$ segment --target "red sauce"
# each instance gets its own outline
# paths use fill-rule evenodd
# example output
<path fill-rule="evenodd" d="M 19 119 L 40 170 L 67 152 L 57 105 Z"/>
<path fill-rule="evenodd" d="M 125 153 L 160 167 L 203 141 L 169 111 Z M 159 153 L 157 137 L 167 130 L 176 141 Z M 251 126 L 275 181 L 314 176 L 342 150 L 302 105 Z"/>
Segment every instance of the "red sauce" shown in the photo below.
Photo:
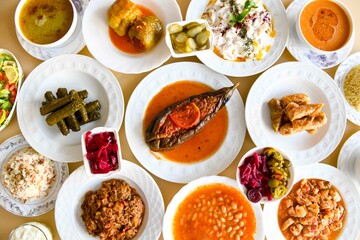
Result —
<path fill-rule="evenodd" d="M 228 114 L 225 106 L 203 127 L 201 131 L 188 140 L 172 150 L 161 152 L 162 156 L 171 161 L 182 163 L 191 163 L 198 162 L 205 159 L 215 153 L 223 143 L 227 132 L 228 124 Z M 170 104 L 183 100 L 193 95 L 195 95 L 214 90 L 205 84 L 188 81 L 180 81 L 169 85 L 160 90 L 158 94 L 154 96 L 148 105 L 146 111 L 143 123 L 144 132 L 151 121 L 155 116 Z"/>
<path fill-rule="evenodd" d="M 116 48 L 123 52 L 124 52 L 132 54 L 136 54 L 141 53 L 138 49 L 135 48 L 131 42 L 129 37 L 127 34 L 124 36 L 119 36 L 110 26 L 109 29 L 109 34 L 111 41 Z M 142 11 L 144 17 L 145 16 L 156 16 L 151 10 L 141 5 L 137 4 L 136 6 Z"/>

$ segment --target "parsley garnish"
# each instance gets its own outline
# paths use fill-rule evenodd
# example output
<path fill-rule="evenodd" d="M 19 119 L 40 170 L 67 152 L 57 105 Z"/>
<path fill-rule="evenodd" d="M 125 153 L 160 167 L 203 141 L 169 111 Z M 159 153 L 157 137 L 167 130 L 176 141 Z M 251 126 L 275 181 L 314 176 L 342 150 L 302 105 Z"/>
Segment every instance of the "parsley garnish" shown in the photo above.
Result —
<path fill-rule="evenodd" d="M 229 25 L 232 27 L 236 25 L 237 24 L 241 23 L 253 8 L 257 8 L 256 4 L 254 1 L 250 0 L 246 0 L 244 6 L 244 8 L 240 14 L 235 14 L 235 15 L 231 13 L 229 14 L 230 20 Z"/>

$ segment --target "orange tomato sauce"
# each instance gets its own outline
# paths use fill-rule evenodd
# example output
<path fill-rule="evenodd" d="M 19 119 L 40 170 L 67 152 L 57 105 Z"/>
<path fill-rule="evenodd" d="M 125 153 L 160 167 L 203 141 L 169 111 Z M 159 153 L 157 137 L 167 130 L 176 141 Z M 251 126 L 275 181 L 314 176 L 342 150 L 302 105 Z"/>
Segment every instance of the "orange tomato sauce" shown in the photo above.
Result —
<path fill-rule="evenodd" d="M 176 211 L 172 225 L 173 234 L 174 240 L 224 239 L 244 239 L 249 240 L 254 239 L 254 235 L 256 231 L 256 220 L 254 212 L 248 200 L 240 193 L 238 189 L 219 183 L 204 185 L 199 187 L 192 192 L 181 202 Z"/>
<path fill-rule="evenodd" d="M 216 152 L 224 141 L 227 132 L 228 124 L 228 115 L 226 107 L 224 107 L 203 127 L 201 131 L 188 140 L 172 150 L 160 152 L 163 157 L 171 161 L 188 164 L 191 163 L 198 162 L 207 158 Z M 169 105 L 187 98 L 193 95 L 195 95 L 214 90 L 205 84 L 188 81 L 180 81 L 168 85 L 159 91 L 159 93 L 154 96 L 147 106 L 143 123 L 144 131 L 145 132 L 147 127 L 155 116 Z"/>
<path fill-rule="evenodd" d="M 137 54 L 142 52 L 135 48 L 131 42 L 130 38 L 127 34 L 124 36 L 119 36 L 109 25 L 109 30 L 108 30 L 111 41 L 116 48 L 123 52 L 129 53 L 132 54 Z M 155 14 L 149 9 L 139 4 L 135 5 L 142 11 L 144 17 L 145 16 L 155 16 Z"/>
<path fill-rule="evenodd" d="M 339 49 L 344 46 L 348 39 L 350 34 L 350 22 L 348 17 L 345 11 L 337 4 L 329 0 L 314 0 L 305 6 L 300 16 L 300 24 L 301 30 L 306 40 L 313 46 L 321 50 L 328 51 L 333 51 Z"/>

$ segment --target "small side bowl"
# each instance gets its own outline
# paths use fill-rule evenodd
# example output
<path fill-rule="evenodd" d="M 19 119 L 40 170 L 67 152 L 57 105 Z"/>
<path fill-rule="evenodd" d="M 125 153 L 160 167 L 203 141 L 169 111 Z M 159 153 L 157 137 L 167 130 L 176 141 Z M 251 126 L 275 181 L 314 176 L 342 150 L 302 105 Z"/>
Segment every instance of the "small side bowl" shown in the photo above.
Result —
<path fill-rule="evenodd" d="M 207 21 L 203 19 L 196 19 L 198 20 L 181 21 L 177 22 L 173 22 L 166 25 L 166 35 L 165 40 L 168 47 L 173 57 L 176 58 L 186 57 L 193 56 L 201 52 L 210 51 L 212 51 L 214 47 L 214 35 Z M 210 35 L 205 48 L 201 50 L 195 50 L 188 53 L 178 53 L 174 50 L 171 39 L 169 31 L 169 29 L 173 24 L 177 24 L 181 26 L 185 26 L 187 24 L 191 23 L 194 22 L 201 24 L 205 24 L 206 28 L 210 33 Z"/>
<path fill-rule="evenodd" d="M 121 167 L 122 154 L 121 153 L 120 142 L 118 133 L 116 129 L 114 128 L 98 127 L 88 131 L 84 132 L 81 137 L 82 148 L 83 160 L 85 168 L 86 174 L 89 176 L 99 176 L 104 178 L 109 176 L 115 173 L 120 171 Z M 115 170 L 111 171 L 107 173 L 92 173 L 90 167 L 89 161 L 87 157 L 86 156 L 87 153 L 85 141 L 86 135 L 90 132 L 92 136 L 92 134 L 98 134 L 102 132 L 113 132 L 118 146 L 117 158 L 118 160 L 118 168 Z"/>
<path fill-rule="evenodd" d="M 70 3 L 72 7 L 73 13 L 73 18 L 72 23 L 69 29 L 65 35 L 63 37 L 56 41 L 48 44 L 41 44 L 35 43 L 30 40 L 25 36 L 21 30 L 20 23 L 20 14 L 23 7 L 27 0 L 21 0 L 18 4 L 15 11 L 15 28 L 22 38 L 30 44 L 41 48 L 50 48 L 57 47 L 61 45 L 67 41 L 72 35 L 74 32 L 77 25 L 78 17 L 78 13 L 74 4 L 72 0 L 69 0 Z"/>
<path fill-rule="evenodd" d="M 15 112 L 15 109 L 17 104 L 18 96 L 22 82 L 23 82 L 24 75 L 23 70 L 19 62 L 13 53 L 5 49 L 1 49 L 0 47 L 0 53 L 7 54 L 13 57 L 16 63 L 18 71 L 19 77 L 17 84 L 17 94 L 14 103 L 10 112 L 3 124 L 0 127 L 0 131 L 2 131 L 10 122 Z"/>
<path fill-rule="evenodd" d="M 322 50 L 313 46 L 305 37 L 301 29 L 300 19 L 304 9 L 314 0 L 310 0 L 301 8 L 300 12 L 297 17 L 296 22 L 296 31 L 299 38 L 302 43 L 308 48 L 316 53 L 321 54 L 328 54 L 332 53 L 339 52 L 344 49 L 349 47 L 351 43 L 351 39 L 354 38 L 355 33 L 354 30 L 354 23 L 353 18 L 349 10 L 341 1 L 335 0 L 328 0 L 333 2 L 341 8 L 345 13 L 346 14 L 349 21 L 350 27 L 349 34 L 348 38 L 346 42 L 343 46 L 338 49 L 331 51 Z"/>
<path fill-rule="evenodd" d="M 247 191 L 248 191 L 244 185 L 240 182 L 240 172 L 239 167 L 242 166 L 246 158 L 253 155 L 255 152 L 259 155 L 262 154 L 264 149 L 267 148 L 273 148 L 281 154 L 284 158 L 284 159 L 288 159 L 291 163 L 291 165 L 289 168 L 290 177 L 287 181 L 287 188 L 286 193 L 282 196 L 278 198 L 272 198 L 272 200 L 268 200 L 267 196 L 263 196 L 259 202 L 260 204 L 264 204 L 278 201 L 285 197 L 290 191 L 294 183 L 295 175 L 295 171 L 293 163 L 290 158 L 288 154 L 284 153 L 284 151 L 280 150 L 280 149 L 269 146 L 259 146 L 261 147 L 256 147 L 250 150 L 246 153 L 243 156 L 239 162 L 237 167 L 236 174 L 236 179 L 238 186 L 244 193 L 247 197 Z"/>

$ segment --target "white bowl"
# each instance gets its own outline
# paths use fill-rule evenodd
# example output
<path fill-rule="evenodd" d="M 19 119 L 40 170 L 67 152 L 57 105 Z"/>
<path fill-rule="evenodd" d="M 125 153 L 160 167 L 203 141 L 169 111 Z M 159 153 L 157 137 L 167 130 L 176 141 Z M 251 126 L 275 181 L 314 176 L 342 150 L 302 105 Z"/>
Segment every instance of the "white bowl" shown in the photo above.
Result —
<path fill-rule="evenodd" d="M 346 42 L 343 46 L 338 49 L 331 51 L 322 50 L 318 48 L 315 47 L 309 43 L 303 34 L 301 28 L 300 22 L 300 18 L 304 9 L 305 9 L 307 5 L 314 1 L 312 0 L 306 3 L 301 9 L 299 15 L 297 16 L 296 23 L 296 31 L 301 42 L 308 48 L 317 53 L 322 54 L 327 54 L 337 52 L 339 52 L 344 49 L 349 47 L 352 43 L 351 39 L 354 37 L 354 24 L 352 16 L 350 12 L 346 6 L 341 2 L 337 0 L 328 0 L 333 2 L 341 8 L 346 14 L 348 18 L 350 26 L 349 25 L 350 29 L 348 38 Z"/>
<path fill-rule="evenodd" d="M 70 0 L 69 1 L 71 4 L 73 12 L 73 18 L 72 23 L 68 31 L 67 32 L 63 37 L 56 41 L 48 44 L 41 44 L 35 43 L 30 40 L 22 33 L 20 25 L 20 14 L 23 7 L 27 0 L 21 0 L 18 4 L 16 8 L 15 15 L 15 27 L 17 31 L 24 40 L 33 45 L 42 48 L 50 48 L 57 47 L 61 45 L 67 41 L 72 35 L 74 32 L 77 25 L 78 18 L 78 14 L 76 9 L 74 3 Z"/>
<path fill-rule="evenodd" d="M 284 153 L 285 152 L 277 148 L 273 148 L 276 150 L 281 153 L 284 158 L 284 159 L 288 159 L 292 164 L 289 168 L 290 176 L 288 180 L 287 181 L 287 188 L 286 193 L 282 196 L 278 198 L 272 198 L 272 200 L 268 200 L 267 196 L 263 196 L 259 202 L 259 203 L 264 204 L 278 201 L 285 197 L 290 191 L 294 183 L 295 176 L 295 172 L 293 164 L 289 155 Z M 240 172 L 239 168 L 244 162 L 247 157 L 252 156 L 255 152 L 260 155 L 266 147 L 272 147 L 270 146 L 259 146 L 261 147 L 256 147 L 250 150 L 246 153 L 243 156 L 239 162 L 236 172 L 236 180 L 241 192 L 242 190 L 247 197 L 247 191 L 248 191 L 244 185 L 240 183 Z"/>
<path fill-rule="evenodd" d="M 20 89 L 24 76 L 22 68 L 19 62 L 15 56 L 9 51 L 5 49 L 1 49 L 0 47 L 0 53 L 3 53 L 11 55 L 14 59 L 16 63 L 18 71 L 19 77 L 17 84 L 17 94 L 13 105 L 7 118 L 4 122 L 0 127 L 0 131 L 1 131 L 8 125 L 14 114 L 16 105 L 17 104 L 18 96 Z"/>
<path fill-rule="evenodd" d="M 120 171 L 121 167 L 121 160 L 122 160 L 120 144 L 119 136 L 117 130 L 113 128 L 99 127 L 98 127 L 88 131 L 84 132 L 81 137 L 83 160 L 85 168 L 86 174 L 89 176 L 100 176 L 104 178 L 109 176 L 115 173 Z M 113 132 L 118 146 L 117 156 L 118 162 L 118 168 L 114 170 L 107 173 L 92 173 L 90 167 L 88 158 L 86 156 L 87 153 L 85 141 L 86 135 L 90 132 L 92 136 L 94 134 L 98 134 L 102 132 Z"/>
<path fill-rule="evenodd" d="M 210 51 L 212 51 L 214 47 L 214 43 L 213 38 L 214 40 L 214 35 L 211 28 L 206 20 L 202 19 L 196 19 L 198 20 L 182 21 L 174 22 L 167 24 L 166 29 L 166 33 L 165 40 L 168 47 L 173 57 L 176 58 L 184 57 L 193 56 L 201 52 Z M 205 24 L 206 28 L 210 33 L 210 35 L 206 45 L 205 49 L 201 50 L 195 50 L 188 53 L 179 53 L 174 50 L 170 36 L 169 29 L 173 24 L 177 24 L 181 26 L 183 26 L 192 22 L 196 22 L 200 24 Z"/>

